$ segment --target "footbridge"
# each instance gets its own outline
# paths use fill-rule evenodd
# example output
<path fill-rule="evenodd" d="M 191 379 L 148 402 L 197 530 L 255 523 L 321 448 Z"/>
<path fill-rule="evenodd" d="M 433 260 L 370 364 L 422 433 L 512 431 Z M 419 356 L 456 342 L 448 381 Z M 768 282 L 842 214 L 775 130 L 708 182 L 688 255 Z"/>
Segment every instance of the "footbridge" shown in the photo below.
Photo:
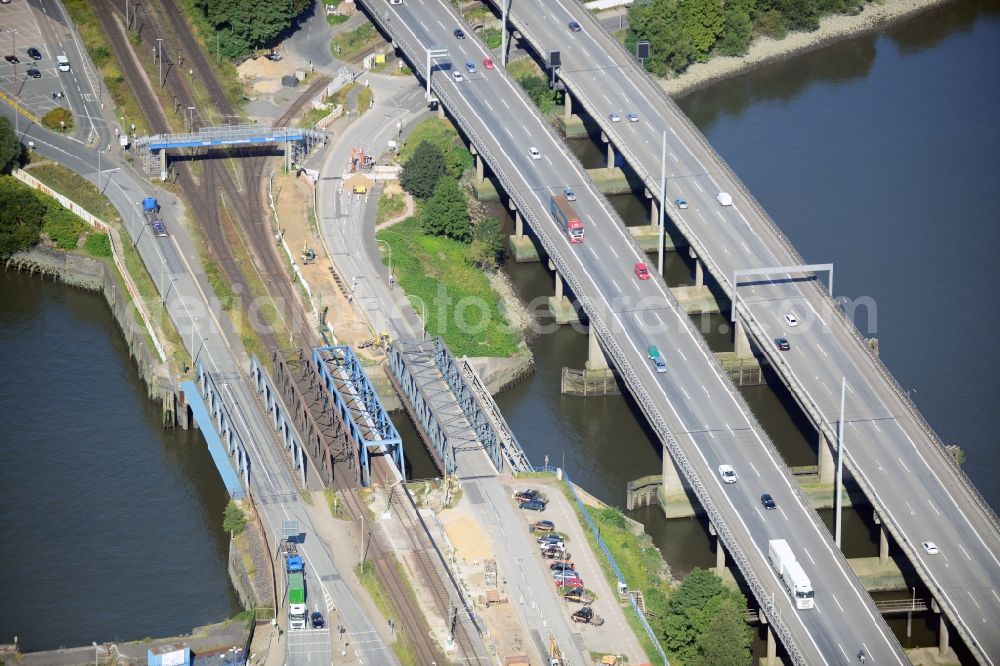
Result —
<path fill-rule="evenodd" d="M 489 171 L 507 195 L 518 226 L 528 226 L 550 258 L 559 295 L 564 282 L 589 321 L 592 340 L 589 367 L 614 366 L 707 513 L 713 529 L 742 574 L 773 630 L 783 643 L 792 663 L 837 663 L 862 647 L 880 664 L 905 664 L 907 657 L 781 459 L 776 449 L 665 283 L 657 277 L 639 281 L 632 266 L 646 257 L 618 216 L 520 88 L 502 69 L 483 70 L 458 80 L 448 71 L 493 55 L 476 38 L 454 41 L 450 28 L 463 20 L 447 2 L 389 4 L 383 0 L 360 0 L 362 5 L 424 80 L 474 148 L 478 175 Z M 771 566 L 766 553 L 769 539 L 788 538 L 813 584 L 817 609 L 798 610 Z M 569 185 L 577 192 L 574 207 L 587 229 L 584 244 L 571 244 L 549 213 L 551 197 Z M 659 344 L 668 356 L 668 373 L 657 373 L 646 357 L 647 344 Z M 738 484 L 722 484 L 716 469 L 726 463 L 741 470 Z M 769 492 L 784 511 L 765 515 L 759 509 L 761 493 Z M 539 8 L 534 16 L 538 22 L 552 10 Z"/>
<path fill-rule="evenodd" d="M 255 124 L 240 124 L 203 127 L 194 132 L 165 134 L 137 137 L 132 144 L 138 158 L 149 176 L 160 175 L 161 181 L 166 179 L 168 153 L 184 150 L 253 147 L 272 145 L 283 147 L 286 169 L 293 163 L 299 162 L 301 158 L 326 141 L 326 135 L 321 131 L 291 127 L 272 127 Z"/>

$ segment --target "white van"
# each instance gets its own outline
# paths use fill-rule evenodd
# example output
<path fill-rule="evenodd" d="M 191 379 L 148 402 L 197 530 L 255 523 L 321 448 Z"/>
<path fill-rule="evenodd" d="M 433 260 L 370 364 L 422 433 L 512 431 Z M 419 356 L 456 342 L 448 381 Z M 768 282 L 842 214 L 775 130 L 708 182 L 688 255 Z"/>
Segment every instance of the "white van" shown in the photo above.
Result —
<path fill-rule="evenodd" d="M 62 72 L 70 72 L 70 65 L 69 61 L 65 55 L 57 55 L 56 57 L 58 70 Z"/>

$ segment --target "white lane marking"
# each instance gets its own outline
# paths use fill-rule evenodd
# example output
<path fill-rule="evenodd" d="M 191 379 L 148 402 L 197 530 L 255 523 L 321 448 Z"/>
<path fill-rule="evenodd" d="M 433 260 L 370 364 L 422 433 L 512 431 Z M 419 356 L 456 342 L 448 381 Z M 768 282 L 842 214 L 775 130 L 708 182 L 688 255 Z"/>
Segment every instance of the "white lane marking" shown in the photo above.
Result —
<path fill-rule="evenodd" d="M 782 514 L 786 521 L 790 520 L 789 519 L 787 515 L 784 511 L 782 507 L 778 507 L 779 510 L 781 514 Z"/>
<path fill-rule="evenodd" d="M 897 460 L 899 463 L 907 473 L 911 473 L 911 471 L 905 464 L 900 457 L 897 457 Z"/>
<path fill-rule="evenodd" d="M 915 511 L 914 510 L 908 501 L 904 501 L 905 504 L 909 510 L 911 515 L 916 515 Z"/>
<path fill-rule="evenodd" d="M 510 110 L 510 107 L 505 98 L 501 97 L 500 99 L 503 104 L 508 111 Z"/>
<path fill-rule="evenodd" d="M 655 312 L 654 311 L 654 316 L 660 324 L 661 326 L 665 325 L 659 313 Z"/>
<path fill-rule="evenodd" d="M 484 99 L 483 101 L 485 105 L 489 108 L 491 112 L 495 112 L 493 108 L 488 101 Z"/>
<path fill-rule="evenodd" d="M 939 517 L 942 515 L 931 501 L 928 498 L 928 503 L 929 505 L 932 509 Z"/>
<path fill-rule="evenodd" d="M 617 292 L 621 293 L 621 290 L 614 279 L 612 279 L 611 282 Z M 638 312 L 637 315 L 638 317 Z"/>
<path fill-rule="evenodd" d="M 617 259 L 619 256 L 617 252 L 615 250 L 613 246 L 609 245 L 607 247 Z"/>
<path fill-rule="evenodd" d="M 677 352 L 685 362 L 687 359 L 686 357 L 680 349 L 678 346 L 677 351 Z"/>
<path fill-rule="evenodd" d="M 807 556 L 813 564 L 813 565 L 817 565 L 815 561 L 807 549 L 803 547 L 803 550 Z"/>
<path fill-rule="evenodd" d="M 708 389 L 703 385 L 701 385 L 701 387 L 706 395 L 707 397 L 711 398 L 711 395 Z"/>
<path fill-rule="evenodd" d="M 699 192 L 704 193 L 704 190 L 700 184 L 697 180 L 694 181 L 694 183 Z"/>
<path fill-rule="evenodd" d="M 691 399 L 690 395 L 688 393 L 684 388 L 685 387 L 679 387 L 681 391 L 684 395 L 686 399 L 690 401 Z"/>
<path fill-rule="evenodd" d="M 672 151 L 668 151 L 670 155 L 674 160 L 675 161 L 679 163 L 680 161 L 676 154 L 675 155 Z"/>
<path fill-rule="evenodd" d="M 835 594 L 831 595 L 835 602 L 838 606 L 843 614 L 845 611 L 843 607 L 840 603 Z"/>
<path fill-rule="evenodd" d="M 429 29 L 423 21 L 420 21 L 420 24 L 422 28 L 423 28 L 425 32 L 429 32 Z"/>
<path fill-rule="evenodd" d="M 827 353 L 825 352 L 818 342 L 816 344 L 817 349 L 822 353 L 824 357 L 828 357 Z"/>
<path fill-rule="evenodd" d="M 971 592 L 967 588 L 966 592 L 977 608 L 982 609 L 982 607 L 978 602 Z"/>
<path fill-rule="evenodd" d="M 973 561 L 971 557 L 964 547 L 960 544 L 958 544 L 958 546 L 962 551 L 969 561 Z"/>
<path fill-rule="evenodd" d="M 759 471 L 757 469 L 753 464 L 754 463 L 749 463 L 755 474 L 759 477 L 761 476 Z"/>
<path fill-rule="evenodd" d="M 995 589 L 991 589 L 991 592 L 998 602 L 1000 602 L 1000 595 L 998 595 Z"/>

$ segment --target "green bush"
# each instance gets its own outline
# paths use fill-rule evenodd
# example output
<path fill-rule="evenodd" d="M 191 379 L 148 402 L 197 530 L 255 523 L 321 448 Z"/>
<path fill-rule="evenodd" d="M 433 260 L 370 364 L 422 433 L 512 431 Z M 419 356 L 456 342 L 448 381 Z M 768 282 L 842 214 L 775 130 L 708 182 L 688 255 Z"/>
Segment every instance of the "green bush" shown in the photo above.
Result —
<path fill-rule="evenodd" d="M 92 228 L 74 214 L 49 198 L 49 202 L 44 218 L 42 231 L 46 233 L 58 249 L 67 250 L 75 249 L 79 244 L 81 237 L 89 233 Z"/>
<path fill-rule="evenodd" d="M 223 527 L 224 530 L 234 535 L 241 534 L 245 529 L 247 525 L 247 517 L 239 503 L 234 500 L 230 500 L 226 507 L 224 512 Z"/>
<path fill-rule="evenodd" d="M 427 201 L 422 211 L 421 218 L 422 227 L 425 232 L 433 235 L 446 236 L 458 241 L 465 242 L 469 240 L 471 233 L 467 198 L 465 194 L 453 178 L 443 178 L 436 186 L 433 194 Z"/>
<path fill-rule="evenodd" d="M 419 145 L 425 141 L 430 143 L 437 147 L 444 157 L 448 172 L 456 179 L 460 179 L 467 169 L 472 168 L 473 160 L 472 156 L 455 129 L 448 121 L 437 118 L 430 118 L 417 125 L 406 139 L 405 143 L 399 153 L 398 161 L 403 164 L 412 157 Z"/>
<path fill-rule="evenodd" d="M 11 176 L 0 176 L 0 257 L 6 257 L 16 252 L 29 249 L 38 242 L 38 234 L 41 229 L 46 209 L 33 190 Z"/>
<path fill-rule="evenodd" d="M 497 28 L 489 27 L 482 30 L 482 38 L 489 49 L 496 49 L 501 47 L 502 43 L 502 38 L 501 31 Z"/>
<path fill-rule="evenodd" d="M 67 109 L 60 107 L 56 107 L 47 112 L 42 118 L 43 125 L 50 129 L 57 131 L 64 129 L 68 131 L 72 130 L 74 125 L 72 112 Z"/>
<path fill-rule="evenodd" d="M 112 257 L 112 251 L 109 236 L 105 233 L 92 233 L 87 238 L 84 244 L 83 248 L 86 253 L 93 257 L 100 258 Z"/>
<path fill-rule="evenodd" d="M 428 141 L 421 141 L 417 146 L 411 157 L 404 162 L 400 175 L 400 184 L 406 191 L 420 199 L 426 199 L 431 197 L 442 178 L 447 173 L 447 167 L 441 150 L 434 144 Z"/>

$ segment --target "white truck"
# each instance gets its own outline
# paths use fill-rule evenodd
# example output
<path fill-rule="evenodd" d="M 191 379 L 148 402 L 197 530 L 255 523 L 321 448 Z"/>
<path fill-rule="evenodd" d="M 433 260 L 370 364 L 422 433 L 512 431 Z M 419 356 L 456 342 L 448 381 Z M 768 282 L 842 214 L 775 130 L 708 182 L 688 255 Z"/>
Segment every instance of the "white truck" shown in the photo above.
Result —
<path fill-rule="evenodd" d="M 769 558 L 789 594 L 793 598 L 798 609 L 809 609 L 814 607 L 814 592 L 809 579 L 795 557 L 786 540 L 782 539 L 769 540 Z"/>

